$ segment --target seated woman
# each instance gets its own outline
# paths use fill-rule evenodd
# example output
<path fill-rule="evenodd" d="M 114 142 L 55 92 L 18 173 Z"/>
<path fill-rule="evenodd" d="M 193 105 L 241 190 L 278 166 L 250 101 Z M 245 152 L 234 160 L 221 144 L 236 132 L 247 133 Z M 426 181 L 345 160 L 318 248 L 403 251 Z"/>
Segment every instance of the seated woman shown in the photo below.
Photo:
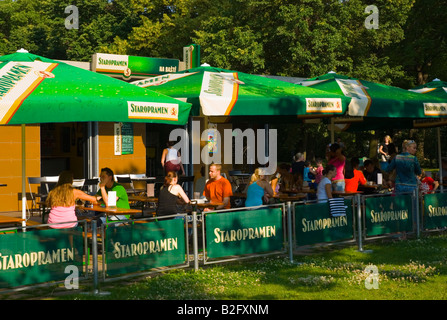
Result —
<path fill-rule="evenodd" d="M 271 179 L 270 182 L 269 182 L 272 188 L 273 192 L 273 196 L 277 196 L 279 192 L 281 175 L 277 169 L 275 173 L 272 175 L 270 179 Z"/>
<path fill-rule="evenodd" d="M 252 177 L 251 183 L 248 187 L 247 192 L 247 197 L 245 203 L 245 207 L 257 206 L 261 206 L 264 202 L 264 198 L 265 194 L 268 198 L 273 196 L 273 191 L 272 187 L 268 181 L 267 182 L 267 177 L 263 168 L 257 168 L 255 172 Z"/>
<path fill-rule="evenodd" d="M 56 187 L 52 190 L 51 190 L 46 200 L 47 206 L 51 208 L 48 219 L 49 224 L 55 223 L 77 221 L 77 218 L 75 212 L 75 202 L 79 199 L 92 202 L 92 203 L 97 204 L 96 197 L 87 194 L 82 191 L 77 189 L 72 186 L 73 182 L 73 174 L 68 171 L 63 171 L 60 175 Z M 51 228 L 59 229 L 62 228 L 71 228 L 76 226 L 78 222 L 71 222 L 73 223 L 50 225 Z"/>
<path fill-rule="evenodd" d="M 353 157 L 350 162 L 350 165 L 346 165 L 345 172 L 345 191 L 349 192 L 353 192 L 358 191 L 359 184 L 364 185 L 367 183 L 366 179 L 364 176 L 362 171 L 358 169 L 359 167 L 360 162 L 358 157 Z"/>
<path fill-rule="evenodd" d="M 318 185 L 317 190 L 317 196 L 318 202 L 326 202 L 329 200 L 328 199 L 332 198 L 332 184 L 331 180 L 336 176 L 337 172 L 336 168 L 333 164 L 328 164 L 323 171 L 323 177 Z"/>
<path fill-rule="evenodd" d="M 182 199 L 186 205 L 191 202 L 181 186 L 177 184 L 178 180 L 178 174 L 172 171 L 168 172 L 165 178 L 164 184 L 160 190 L 159 197 L 158 196 L 157 216 L 162 216 L 171 215 L 179 213 L 177 205 L 177 200 Z"/>

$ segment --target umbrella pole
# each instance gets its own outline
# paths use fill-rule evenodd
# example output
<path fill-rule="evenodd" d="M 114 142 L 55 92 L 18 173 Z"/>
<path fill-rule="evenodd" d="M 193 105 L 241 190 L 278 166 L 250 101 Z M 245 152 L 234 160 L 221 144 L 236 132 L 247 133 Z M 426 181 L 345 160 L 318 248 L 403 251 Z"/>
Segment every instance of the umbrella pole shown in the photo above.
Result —
<path fill-rule="evenodd" d="M 330 131 L 331 135 L 331 143 L 332 145 L 335 141 L 334 137 L 335 123 L 334 117 L 331 117 Z"/>
<path fill-rule="evenodd" d="M 441 193 L 443 193 L 443 182 L 442 167 L 442 163 L 441 146 L 441 142 L 440 127 L 437 127 L 437 131 L 438 147 L 438 151 L 439 175 L 439 181 Z"/>
<path fill-rule="evenodd" d="M 206 153 L 205 170 L 205 177 L 208 181 L 209 177 L 209 158 L 208 160 L 209 156 L 208 150 Z M 204 117 L 205 127 L 207 131 L 209 128 L 209 120 L 208 116 L 205 115 Z M 208 148 L 208 145 L 207 145 L 204 147 Z"/>
<path fill-rule="evenodd" d="M 26 154 L 25 133 L 26 125 L 22 123 L 21 128 L 21 136 L 22 158 L 22 219 L 24 219 L 24 221 L 22 221 L 22 227 L 26 227 L 26 207 L 27 203 L 26 190 Z"/>

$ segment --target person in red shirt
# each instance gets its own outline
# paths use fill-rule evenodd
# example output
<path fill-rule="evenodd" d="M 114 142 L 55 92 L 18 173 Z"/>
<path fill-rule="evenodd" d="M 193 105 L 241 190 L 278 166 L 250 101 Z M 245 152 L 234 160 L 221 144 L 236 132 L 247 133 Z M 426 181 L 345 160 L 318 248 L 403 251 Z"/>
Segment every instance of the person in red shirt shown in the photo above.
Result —
<path fill-rule="evenodd" d="M 358 191 L 359 184 L 364 185 L 365 185 L 367 181 L 366 180 L 361 170 L 358 170 L 359 166 L 359 161 L 358 157 L 353 157 L 350 162 L 350 165 L 346 166 L 345 177 L 345 191 L 349 192 L 353 192 Z"/>
<path fill-rule="evenodd" d="M 204 188 L 203 195 L 211 202 L 218 202 L 223 204 L 216 207 L 216 209 L 231 209 L 230 198 L 233 195 L 231 183 L 225 178 L 221 174 L 221 165 L 212 163 L 209 168 L 209 179 Z M 205 209 L 205 211 L 209 211 L 211 209 Z"/>
<path fill-rule="evenodd" d="M 426 174 L 424 170 L 421 170 L 420 181 L 421 182 L 420 187 L 420 192 L 423 194 L 434 193 L 435 191 L 439 186 L 439 182 L 428 176 L 426 176 Z"/>

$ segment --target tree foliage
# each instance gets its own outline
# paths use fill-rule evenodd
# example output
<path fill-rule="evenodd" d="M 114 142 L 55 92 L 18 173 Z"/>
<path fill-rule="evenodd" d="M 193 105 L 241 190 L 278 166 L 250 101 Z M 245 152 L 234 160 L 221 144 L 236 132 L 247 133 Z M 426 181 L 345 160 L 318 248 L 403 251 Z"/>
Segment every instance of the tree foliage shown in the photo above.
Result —
<path fill-rule="evenodd" d="M 378 29 L 365 27 L 365 21 L 371 13 L 365 10 L 371 2 L 364 0 L 127 0 L 83 0 L 73 1 L 79 12 L 79 29 L 67 29 L 64 23 L 68 15 L 65 11 L 68 2 L 59 0 L 0 0 L 0 54 L 7 54 L 23 47 L 31 52 L 52 58 L 90 61 L 92 53 L 101 52 L 182 59 L 182 47 L 192 43 L 200 44 L 202 61 L 218 67 L 253 73 L 305 77 L 313 77 L 333 70 L 347 75 L 391 85 L 412 86 L 429 81 L 435 77 L 447 78 L 446 54 L 447 15 L 444 1 L 402 0 L 398 1 L 380 0 L 373 2 L 378 10 Z"/>
<path fill-rule="evenodd" d="M 372 13 L 364 10 L 372 3 L 368 0 L 76 0 L 69 3 L 79 8 L 79 29 L 69 29 L 65 27 L 67 1 L 57 0 L 2 0 L 0 4 L 0 54 L 9 54 L 23 47 L 33 53 L 55 59 L 90 61 L 92 54 L 98 52 L 182 59 L 184 46 L 194 43 L 201 45 L 201 61 L 216 67 L 237 70 L 249 73 L 304 77 L 314 77 L 332 70 L 352 77 L 408 88 L 430 81 L 434 78 L 447 79 L 447 13 L 444 0 L 423 1 L 419 0 L 378 0 L 373 2 L 378 10 L 378 29 L 367 27 L 364 22 Z M 306 145 L 307 141 L 316 141 L 324 147 L 329 138 L 321 128 L 309 126 L 281 126 L 292 153 Z M 368 152 L 363 140 L 372 138 L 370 133 L 362 133 L 360 137 L 347 134 L 341 139 L 349 139 L 354 151 Z"/>

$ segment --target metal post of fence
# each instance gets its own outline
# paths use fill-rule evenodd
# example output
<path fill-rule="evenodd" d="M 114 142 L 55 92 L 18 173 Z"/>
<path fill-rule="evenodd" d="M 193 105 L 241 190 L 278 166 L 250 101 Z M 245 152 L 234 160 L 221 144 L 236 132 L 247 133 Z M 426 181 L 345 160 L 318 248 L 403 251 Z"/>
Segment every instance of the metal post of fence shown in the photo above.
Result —
<path fill-rule="evenodd" d="M 292 228 L 292 222 L 291 207 L 291 203 L 289 200 L 287 203 L 287 216 L 288 234 L 289 252 L 289 257 L 290 263 L 293 263 L 293 247 Z"/>
<path fill-rule="evenodd" d="M 91 228 L 92 228 L 92 265 L 93 271 L 92 269 L 93 275 L 93 294 L 96 295 L 107 295 L 111 293 L 107 292 L 100 292 L 99 288 L 98 287 L 98 260 L 97 239 L 97 221 L 93 219 Z"/>
<path fill-rule="evenodd" d="M 97 221 L 93 219 L 91 223 L 92 223 L 92 261 L 93 271 L 92 269 L 93 275 L 93 291 L 94 295 L 99 293 L 98 284 L 98 261 L 97 240 Z"/>
<path fill-rule="evenodd" d="M 193 233 L 193 245 L 194 265 L 194 270 L 197 271 L 198 271 L 199 267 L 198 266 L 198 244 L 197 225 L 197 213 L 196 209 L 193 209 L 192 213 Z"/>
<path fill-rule="evenodd" d="M 361 199 L 361 195 L 356 193 L 355 197 L 357 204 L 357 219 L 358 239 L 358 243 L 359 249 L 358 251 L 362 253 L 371 253 L 374 251 L 372 250 L 364 250 L 363 247 L 363 229 L 362 216 Z"/>
<path fill-rule="evenodd" d="M 419 240 L 420 234 L 420 217 L 419 212 L 420 214 L 419 199 L 419 192 L 418 188 L 416 188 L 413 193 L 414 199 L 414 201 L 412 201 L 414 208 L 413 208 L 414 210 L 413 211 L 416 216 L 416 231 L 417 237 Z"/>
<path fill-rule="evenodd" d="M 361 219 L 362 221 L 361 206 L 361 199 L 360 194 L 356 194 L 355 196 L 357 205 L 357 231 L 358 243 L 359 251 L 362 252 L 363 252 L 362 241 L 362 224 Z"/>

